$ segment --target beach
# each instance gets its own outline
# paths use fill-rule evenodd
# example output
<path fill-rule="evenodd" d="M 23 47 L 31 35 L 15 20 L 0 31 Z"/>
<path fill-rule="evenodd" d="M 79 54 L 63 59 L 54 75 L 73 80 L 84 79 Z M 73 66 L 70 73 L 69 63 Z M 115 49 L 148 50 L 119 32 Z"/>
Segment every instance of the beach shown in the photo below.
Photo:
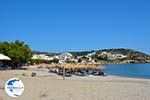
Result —
<path fill-rule="evenodd" d="M 74 76 L 65 78 L 65 80 L 60 76 L 44 71 L 34 70 L 12 70 L 8 71 L 0 71 L 0 100 L 83 100 L 81 99 L 88 100 L 149 100 L 150 98 L 150 94 L 149 96 L 150 90 L 150 79 L 131 78 L 115 76 L 110 75 L 105 77 L 99 76 L 87 76 L 83 77 L 79 76 Z M 25 89 L 22 95 L 16 98 L 11 97 L 6 94 L 5 89 L 5 82 L 11 78 L 18 78 L 22 80 L 24 84 L 25 88 Z M 31 76 L 32 71 L 33 72 L 37 73 L 36 77 L 31 77 Z"/>

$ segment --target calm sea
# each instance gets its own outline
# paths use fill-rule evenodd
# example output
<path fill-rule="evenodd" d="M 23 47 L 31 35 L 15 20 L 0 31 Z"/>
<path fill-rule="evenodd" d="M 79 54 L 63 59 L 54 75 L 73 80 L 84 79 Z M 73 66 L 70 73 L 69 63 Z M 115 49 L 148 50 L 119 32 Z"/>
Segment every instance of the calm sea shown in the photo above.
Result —
<path fill-rule="evenodd" d="M 122 76 L 130 77 L 145 78 L 150 78 L 150 64 L 106 64 L 106 66 L 105 64 L 106 68 L 105 72 L 109 75 L 113 75 Z"/>

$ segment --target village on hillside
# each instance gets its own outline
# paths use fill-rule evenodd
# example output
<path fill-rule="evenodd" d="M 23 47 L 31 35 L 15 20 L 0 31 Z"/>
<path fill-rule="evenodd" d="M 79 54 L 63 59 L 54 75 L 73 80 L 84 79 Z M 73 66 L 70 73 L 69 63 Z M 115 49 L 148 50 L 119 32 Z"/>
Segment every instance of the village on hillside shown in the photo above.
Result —
<path fill-rule="evenodd" d="M 56 60 L 57 58 L 58 62 L 59 63 L 81 63 L 96 64 L 100 64 L 115 63 L 149 63 L 150 61 L 148 58 L 138 58 L 140 59 L 136 58 L 133 59 L 129 56 L 131 55 L 125 55 L 120 53 L 114 52 L 110 52 L 104 51 L 100 52 L 92 51 L 94 52 L 87 53 L 83 55 L 76 55 L 76 56 L 73 54 L 69 52 L 60 53 L 55 55 L 51 56 L 47 54 L 42 53 L 36 54 L 33 55 L 32 59 L 39 59 L 49 61 Z"/>

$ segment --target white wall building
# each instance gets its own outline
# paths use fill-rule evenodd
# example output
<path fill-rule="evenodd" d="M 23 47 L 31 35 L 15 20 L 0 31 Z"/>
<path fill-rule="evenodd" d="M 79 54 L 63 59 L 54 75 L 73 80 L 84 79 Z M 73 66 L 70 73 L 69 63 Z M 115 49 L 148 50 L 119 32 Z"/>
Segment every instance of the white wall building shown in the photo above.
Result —
<path fill-rule="evenodd" d="M 103 55 L 107 55 L 108 59 L 112 60 L 113 59 L 120 59 L 128 57 L 122 54 L 114 53 L 112 53 L 102 52 L 99 56 Z"/>
<path fill-rule="evenodd" d="M 63 53 L 59 55 L 58 54 L 57 59 L 62 60 L 70 59 L 74 56 L 72 54 L 68 53 Z"/>
<path fill-rule="evenodd" d="M 87 57 L 90 57 L 95 55 L 97 53 L 95 52 L 91 52 L 93 53 L 89 53 L 85 56 Z"/>
<path fill-rule="evenodd" d="M 47 56 L 44 54 L 34 54 L 32 58 L 33 59 L 38 59 L 49 60 L 53 60 L 55 58 L 48 56 Z"/>

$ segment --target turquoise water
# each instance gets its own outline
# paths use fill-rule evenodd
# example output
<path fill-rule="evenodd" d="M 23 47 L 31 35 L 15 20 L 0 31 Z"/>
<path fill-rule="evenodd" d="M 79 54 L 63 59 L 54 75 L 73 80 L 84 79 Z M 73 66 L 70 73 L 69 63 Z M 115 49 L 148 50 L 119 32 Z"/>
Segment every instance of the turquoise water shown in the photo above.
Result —
<path fill-rule="evenodd" d="M 109 75 L 113 75 L 122 76 L 130 77 L 145 78 L 150 78 L 150 64 L 106 64 L 106 66 L 105 64 L 106 68 L 105 72 Z"/>

